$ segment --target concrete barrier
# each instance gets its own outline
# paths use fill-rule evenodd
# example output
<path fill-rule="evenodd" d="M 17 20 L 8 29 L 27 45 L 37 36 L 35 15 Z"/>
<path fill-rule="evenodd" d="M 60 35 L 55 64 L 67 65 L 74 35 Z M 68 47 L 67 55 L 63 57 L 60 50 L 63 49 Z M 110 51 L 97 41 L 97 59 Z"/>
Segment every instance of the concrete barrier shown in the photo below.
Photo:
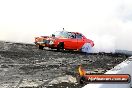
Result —
<path fill-rule="evenodd" d="M 112 69 L 105 73 L 106 74 L 129 74 L 132 78 L 132 57 L 129 57 L 128 59 L 124 61 L 120 64 L 116 66 Z M 88 84 L 83 87 L 84 88 L 131 88 L 132 86 L 132 80 L 130 83 L 126 84 L 117 84 L 113 83 L 113 84 L 108 83 L 110 84 L 106 83 L 97 83 L 99 84 L 96 83 Z"/>

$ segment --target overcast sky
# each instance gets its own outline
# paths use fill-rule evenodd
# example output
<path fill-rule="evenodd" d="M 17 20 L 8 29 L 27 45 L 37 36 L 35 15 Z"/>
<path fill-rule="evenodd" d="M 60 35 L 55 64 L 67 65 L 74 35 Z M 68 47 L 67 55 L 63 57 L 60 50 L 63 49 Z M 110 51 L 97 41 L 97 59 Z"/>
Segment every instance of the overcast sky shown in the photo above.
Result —
<path fill-rule="evenodd" d="M 12 41 L 21 42 L 26 42 L 30 43 L 34 42 L 34 37 L 42 35 L 48 35 L 55 31 L 62 30 L 63 26 L 67 31 L 78 31 L 84 34 L 88 38 L 93 39 L 96 45 L 95 47 L 102 50 L 115 48 L 113 49 L 121 49 L 130 50 L 132 51 L 132 20 L 132 0 L 0 0 L 0 40 Z"/>

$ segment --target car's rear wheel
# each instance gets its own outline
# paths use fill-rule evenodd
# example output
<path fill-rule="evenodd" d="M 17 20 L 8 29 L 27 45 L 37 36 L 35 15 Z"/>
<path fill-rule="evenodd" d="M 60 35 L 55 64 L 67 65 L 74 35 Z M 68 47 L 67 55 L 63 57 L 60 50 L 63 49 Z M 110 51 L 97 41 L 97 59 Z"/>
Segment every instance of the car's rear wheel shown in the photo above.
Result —
<path fill-rule="evenodd" d="M 92 47 L 90 43 L 86 43 L 82 46 L 81 51 L 81 52 L 90 53 L 92 53 Z"/>
<path fill-rule="evenodd" d="M 64 49 L 64 42 L 60 42 L 57 46 L 57 51 L 65 50 Z"/>

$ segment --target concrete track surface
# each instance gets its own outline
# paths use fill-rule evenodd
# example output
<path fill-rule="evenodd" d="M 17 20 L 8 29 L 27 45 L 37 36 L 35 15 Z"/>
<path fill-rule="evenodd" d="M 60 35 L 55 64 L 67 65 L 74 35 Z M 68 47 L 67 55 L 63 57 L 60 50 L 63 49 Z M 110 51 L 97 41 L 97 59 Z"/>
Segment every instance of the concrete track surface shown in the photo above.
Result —
<path fill-rule="evenodd" d="M 127 58 L 127 56 L 122 54 L 102 53 L 90 54 L 82 53 L 75 51 L 68 51 L 58 52 L 55 50 L 40 50 L 33 44 L 14 43 L 1 41 L 0 44 L 0 88 L 80 88 L 84 86 L 85 85 L 78 84 L 77 81 L 78 67 L 80 64 L 86 69 L 88 73 L 104 73 L 123 61 Z"/>

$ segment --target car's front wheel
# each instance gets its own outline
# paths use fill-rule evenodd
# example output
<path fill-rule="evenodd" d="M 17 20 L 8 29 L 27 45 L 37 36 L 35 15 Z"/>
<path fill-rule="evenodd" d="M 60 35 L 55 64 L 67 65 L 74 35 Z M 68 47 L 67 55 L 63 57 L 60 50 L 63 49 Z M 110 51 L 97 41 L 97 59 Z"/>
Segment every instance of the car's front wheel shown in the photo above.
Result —
<path fill-rule="evenodd" d="M 64 50 L 64 44 L 65 43 L 61 42 L 57 45 L 57 51 Z"/>
<path fill-rule="evenodd" d="M 39 49 L 43 50 L 44 47 L 41 45 L 39 45 Z"/>

